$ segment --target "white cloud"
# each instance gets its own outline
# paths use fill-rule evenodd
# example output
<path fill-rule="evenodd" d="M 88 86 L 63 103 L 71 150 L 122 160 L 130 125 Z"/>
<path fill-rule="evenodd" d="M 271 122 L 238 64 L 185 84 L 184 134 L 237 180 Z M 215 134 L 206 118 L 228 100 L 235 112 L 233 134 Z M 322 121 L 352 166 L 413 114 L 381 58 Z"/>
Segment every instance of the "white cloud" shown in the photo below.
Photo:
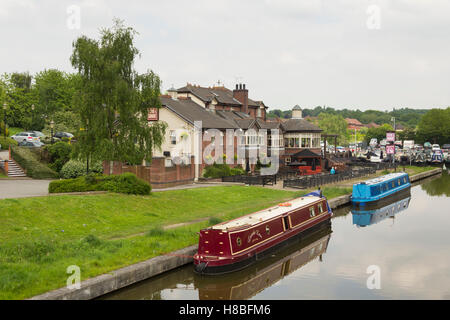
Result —
<path fill-rule="evenodd" d="M 368 1 L 346 0 L 278 1 L 206 1 L 113 1 L 97 0 L 69 1 L 43 0 L 38 2 L 22 0 L 18 1 L 1 1 L 0 6 L 0 33 L 3 48 L 0 52 L 0 72 L 25 71 L 36 72 L 53 66 L 71 72 L 70 60 L 72 41 L 82 34 L 97 38 L 99 28 L 111 26 L 113 17 L 119 17 L 139 32 L 136 43 L 143 57 L 136 65 L 140 72 L 150 68 L 162 76 L 164 90 L 173 85 L 180 86 L 188 82 L 211 86 L 219 80 L 229 87 L 234 87 L 236 77 L 240 76 L 247 86 L 253 99 L 263 100 L 271 107 L 289 108 L 296 104 L 303 106 L 368 107 L 380 108 L 408 106 L 419 107 L 448 106 L 450 99 L 448 82 L 450 45 L 448 41 L 450 1 L 438 0 L 431 3 L 418 0 Z M 68 30 L 66 7 L 77 4 L 81 9 L 81 30 Z M 367 17 L 366 9 L 371 4 L 380 5 L 381 29 L 369 30 L 366 25 Z"/>

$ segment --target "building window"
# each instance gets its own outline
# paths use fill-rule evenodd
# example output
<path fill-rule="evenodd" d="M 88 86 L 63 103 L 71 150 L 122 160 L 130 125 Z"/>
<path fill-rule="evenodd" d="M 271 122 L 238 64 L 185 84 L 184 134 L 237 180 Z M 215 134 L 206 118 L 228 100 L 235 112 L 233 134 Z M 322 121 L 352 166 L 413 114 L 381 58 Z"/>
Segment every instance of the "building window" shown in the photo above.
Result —
<path fill-rule="evenodd" d="M 303 148 L 310 148 L 311 146 L 311 139 L 309 138 L 302 138 L 301 143 L 302 141 L 301 146 Z"/>
<path fill-rule="evenodd" d="M 285 163 L 288 164 L 291 162 L 291 157 L 286 157 L 285 159 Z"/>
<path fill-rule="evenodd" d="M 175 140 L 177 140 L 176 137 L 176 132 L 175 130 L 171 130 L 170 133 L 170 138 L 171 144 L 175 145 L 177 141 Z"/>
<path fill-rule="evenodd" d="M 259 107 L 257 110 L 257 117 L 261 117 L 261 110 Z"/>

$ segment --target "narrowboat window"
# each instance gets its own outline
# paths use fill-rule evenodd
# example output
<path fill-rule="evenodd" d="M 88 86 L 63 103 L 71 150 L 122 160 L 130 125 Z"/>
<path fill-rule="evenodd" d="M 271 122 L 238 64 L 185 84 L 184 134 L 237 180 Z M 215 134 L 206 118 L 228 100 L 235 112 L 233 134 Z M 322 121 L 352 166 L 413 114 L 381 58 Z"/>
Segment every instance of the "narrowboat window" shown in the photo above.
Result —
<path fill-rule="evenodd" d="M 392 181 L 392 188 L 395 188 L 395 181 Z"/>
<path fill-rule="evenodd" d="M 321 203 L 318 205 L 319 211 L 319 213 L 323 213 L 323 203 Z"/>
<path fill-rule="evenodd" d="M 270 230 L 269 226 L 266 226 L 266 231 L 267 235 L 270 235 Z"/>
<path fill-rule="evenodd" d="M 239 236 L 236 240 L 238 246 L 241 246 L 242 242 L 240 237 Z"/>
<path fill-rule="evenodd" d="M 401 179 L 398 179 L 398 185 L 399 185 L 403 184 L 401 183 Z"/>
<path fill-rule="evenodd" d="M 315 215 L 315 211 L 313 206 L 309 208 L 310 212 L 310 217 L 316 216 Z"/>

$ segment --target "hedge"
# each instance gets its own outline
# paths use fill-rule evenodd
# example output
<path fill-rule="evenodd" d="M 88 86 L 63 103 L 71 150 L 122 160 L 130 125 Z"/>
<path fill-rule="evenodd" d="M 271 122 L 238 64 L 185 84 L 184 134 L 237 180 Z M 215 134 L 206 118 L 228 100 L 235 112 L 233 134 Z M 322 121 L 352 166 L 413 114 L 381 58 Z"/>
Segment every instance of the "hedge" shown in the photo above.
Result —
<path fill-rule="evenodd" d="M 13 139 L 8 137 L 4 138 L 2 135 L 0 138 L 0 145 L 2 150 L 8 150 L 9 148 L 9 146 L 16 146 L 19 144 Z"/>
<path fill-rule="evenodd" d="M 226 164 L 215 164 L 205 167 L 203 176 L 206 178 L 220 178 L 226 176 L 241 175 L 247 173 L 240 167 L 238 167 L 232 168 Z"/>
<path fill-rule="evenodd" d="M 27 176 L 36 179 L 53 179 L 59 177 L 58 173 L 54 171 L 44 164 L 39 161 L 37 157 L 32 151 L 25 147 L 11 146 L 11 154 L 13 158 L 26 172 Z"/>
<path fill-rule="evenodd" d="M 61 178 L 65 179 L 76 178 L 86 175 L 87 164 L 83 161 L 74 160 L 70 160 L 61 167 L 60 174 Z M 89 168 L 89 173 L 102 173 L 103 171 L 103 167 L 101 162 L 96 162 L 98 163 L 90 163 Z"/>
<path fill-rule="evenodd" d="M 49 193 L 85 192 L 92 191 L 107 191 L 119 193 L 146 195 L 150 194 L 151 190 L 150 184 L 138 178 L 133 173 L 125 173 L 121 175 L 112 175 L 108 176 L 102 175 L 95 175 L 91 174 L 86 176 L 73 179 L 68 179 L 52 181 L 49 185 Z"/>

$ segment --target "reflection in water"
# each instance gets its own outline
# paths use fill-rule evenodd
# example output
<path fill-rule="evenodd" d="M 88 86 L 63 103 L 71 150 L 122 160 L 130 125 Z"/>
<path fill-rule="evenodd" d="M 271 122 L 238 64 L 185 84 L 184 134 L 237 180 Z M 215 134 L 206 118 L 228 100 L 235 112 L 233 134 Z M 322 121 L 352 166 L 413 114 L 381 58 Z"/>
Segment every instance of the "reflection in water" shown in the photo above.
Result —
<path fill-rule="evenodd" d="M 226 275 L 208 277 L 194 274 L 192 265 L 188 265 L 110 294 L 101 299 L 265 299 L 269 300 L 282 299 L 450 299 L 450 234 L 448 230 L 450 223 L 449 206 L 450 208 L 450 178 L 445 174 L 421 181 L 419 185 L 413 185 L 407 198 L 398 198 L 386 208 L 372 208 L 373 212 L 357 213 L 349 206 L 335 210 L 332 222 L 332 238 L 329 231 L 315 235 L 299 244 L 290 247 L 244 270 Z M 371 265 L 378 265 L 381 271 L 381 290 L 371 290 L 367 289 L 367 268 Z M 395 214 L 395 224 L 377 222 Z M 366 228 L 355 228 L 355 223 L 370 226 Z"/>
<path fill-rule="evenodd" d="M 244 272 L 239 272 L 218 277 L 205 277 L 197 276 L 195 279 L 195 284 L 199 289 L 199 298 L 202 300 L 206 299 L 225 300 L 248 299 L 264 289 L 271 286 L 278 281 L 318 257 L 322 261 L 322 256 L 326 251 L 331 233 L 331 228 L 328 229 L 312 236 L 300 244 L 294 245 L 268 259 L 263 260 L 259 263 L 249 268 Z"/>
<path fill-rule="evenodd" d="M 400 197 L 394 198 L 393 196 L 391 199 L 391 203 L 375 206 L 367 206 L 364 208 L 358 207 L 353 207 L 352 210 L 353 223 L 359 227 L 364 227 L 375 224 L 389 217 L 390 218 L 394 219 L 396 214 L 407 209 L 411 198 L 409 193 Z"/>
<path fill-rule="evenodd" d="M 192 265 L 181 268 L 147 281 L 137 284 L 103 297 L 105 299 L 161 299 L 162 293 L 172 293 L 176 290 L 198 290 L 198 299 L 203 300 L 213 299 L 222 300 L 248 299 L 318 257 L 323 262 L 323 255 L 326 251 L 331 235 L 331 228 L 327 228 L 309 236 L 299 243 L 291 245 L 283 250 L 245 269 L 245 272 L 238 272 L 216 276 L 203 276 L 194 273 Z M 188 298 L 184 295 L 183 299 Z"/>
<path fill-rule="evenodd" d="M 444 170 L 440 179 L 434 179 L 428 183 L 422 184 L 422 190 L 425 190 L 428 195 L 433 196 L 445 196 L 450 197 L 450 175 L 447 170 Z"/>

